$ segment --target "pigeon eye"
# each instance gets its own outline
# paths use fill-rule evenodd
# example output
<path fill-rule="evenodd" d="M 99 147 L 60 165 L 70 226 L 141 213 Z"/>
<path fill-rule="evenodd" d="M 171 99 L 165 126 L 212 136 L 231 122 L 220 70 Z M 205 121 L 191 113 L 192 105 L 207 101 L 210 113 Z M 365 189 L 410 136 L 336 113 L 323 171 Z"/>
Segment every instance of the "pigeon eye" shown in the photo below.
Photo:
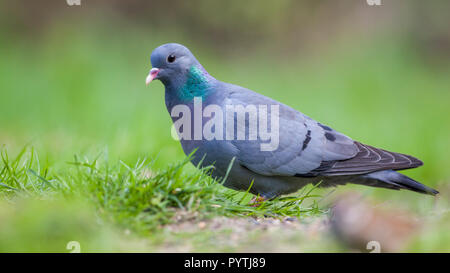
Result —
<path fill-rule="evenodd" d="M 170 63 L 173 63 L 174 62 L 176 58 L 175 55 L 171 54 L 167 57 L 167 61 Z"/>

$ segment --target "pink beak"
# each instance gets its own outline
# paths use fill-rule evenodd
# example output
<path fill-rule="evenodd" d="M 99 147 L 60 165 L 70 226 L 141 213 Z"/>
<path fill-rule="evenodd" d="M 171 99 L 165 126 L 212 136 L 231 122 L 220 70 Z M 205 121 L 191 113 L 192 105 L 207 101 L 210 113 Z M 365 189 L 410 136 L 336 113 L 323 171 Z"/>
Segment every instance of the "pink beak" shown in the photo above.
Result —
<path fill-rule="evenodd" d="M 150 84 L 156 77 L 158 74 L 160 70 L 161 69 L 156 68 L 152 68 L 149 73 L 147 77 L 146 78 L 146 85 Z"/>

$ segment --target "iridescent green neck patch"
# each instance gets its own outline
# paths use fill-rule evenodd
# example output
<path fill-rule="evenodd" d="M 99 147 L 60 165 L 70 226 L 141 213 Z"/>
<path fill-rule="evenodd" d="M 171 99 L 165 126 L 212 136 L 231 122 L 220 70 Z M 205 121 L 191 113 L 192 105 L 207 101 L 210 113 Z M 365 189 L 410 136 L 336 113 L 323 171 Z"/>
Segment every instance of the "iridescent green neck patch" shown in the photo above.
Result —
<path fill-rule="evenodd" d="M 204 71 L 196 66 L 192 66 L 189 71 L 186 82 L 178 91 L 178 96 L 180 100 L 186 101 L 191 100 L 195 97 L 200 97 L 204 98 L 207 94 L 209 89 L 209 80 L 207 76 L 207 72 Z"/>

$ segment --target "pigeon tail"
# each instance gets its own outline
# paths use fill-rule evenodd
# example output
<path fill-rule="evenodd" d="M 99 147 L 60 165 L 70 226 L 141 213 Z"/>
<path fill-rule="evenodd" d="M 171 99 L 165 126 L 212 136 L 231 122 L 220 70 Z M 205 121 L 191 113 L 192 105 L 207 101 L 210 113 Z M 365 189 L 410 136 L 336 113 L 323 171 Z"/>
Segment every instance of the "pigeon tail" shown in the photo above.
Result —
<path fill-rule="evenodd" d="M 433 195 L 433 196 L 439 193 L 438 191 L 432 188 L 426 186 L 414 180 L 407 176 L 392 170 L 386 170 L 384 171 L 379 171 L 367 174 L 361 177 L 371 180 L 370 183 L 356 183 L 359 184 L 363 184 L 371 186 L 389 188 L 398 190 L 405 189 L 425 194 Z"/>

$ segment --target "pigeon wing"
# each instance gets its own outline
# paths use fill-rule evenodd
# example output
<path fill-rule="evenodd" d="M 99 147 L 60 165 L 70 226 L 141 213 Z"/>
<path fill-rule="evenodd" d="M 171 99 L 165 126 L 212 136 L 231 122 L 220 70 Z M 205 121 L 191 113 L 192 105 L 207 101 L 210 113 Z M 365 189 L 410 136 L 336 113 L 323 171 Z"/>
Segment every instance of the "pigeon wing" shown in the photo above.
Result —
<path fill-rule="evenodd" d="M 422 165 L 421 161 L 411 156 L 390 152 L 359 143 L 327 126 L 320 123 L 286 105 L 242 87 L 231 85 L 230 91 L 224 103 L 234 105 L 266 105 L 269 110 L 271 105 L 279 105 L 279 123 L 278 146 L 274 151 L 263 151 L 260 146 L 264 141 L 258 136 L 257 140 L 236 140 L 231 141 L 237 151 L 237 160 L 240 165 L 258 174 L 269 176 L 289 176 L 308 177 L 364 174 L 380 170 L 392 169 L 396 170 L 412 168 Z M 248 131 L 248 115 L 244 129 Z M 270 115 L 267 119 L 270 127 Z"/>

